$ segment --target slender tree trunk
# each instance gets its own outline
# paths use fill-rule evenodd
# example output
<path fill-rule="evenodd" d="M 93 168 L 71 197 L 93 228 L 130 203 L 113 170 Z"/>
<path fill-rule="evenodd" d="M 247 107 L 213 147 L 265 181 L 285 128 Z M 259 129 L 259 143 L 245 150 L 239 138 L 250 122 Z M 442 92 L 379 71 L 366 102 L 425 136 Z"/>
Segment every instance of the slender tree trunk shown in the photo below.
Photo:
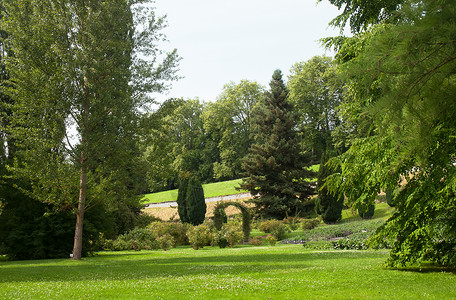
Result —
<path fill-rule="evenodd" d="M 84 155 L 85 154 L 81 153 L 81 159 L 82 163 L 80 171 L 80 186 L 78 206 L 76 222 L 75 231 L 73 253 L 73 260 L 80 260 L 82 255 L 82 245 L 83 231 L 83 227 L 85 208 L 86 197 L 87 185 L 87 168 L 83 162 L 84 160 Z"/>
<path fill-rule="evenodd" d="M 83 92 L 82 113 L 81 138 L 81 143 L 82 149 L 79 160 L 80 166 L 80 176 L 79 195 L 78 206 L 75 230 L 73 253 L 72 260 L 80 260 L 82 256 L 83 227 L 85 208 L 86 203 L 87 183 L 87 163 L 86 165 L 87 157 L 87 141 L 86 137 L 88 125 L 89 105 L 88 80 L 87 76 L 84 76 Z"/>

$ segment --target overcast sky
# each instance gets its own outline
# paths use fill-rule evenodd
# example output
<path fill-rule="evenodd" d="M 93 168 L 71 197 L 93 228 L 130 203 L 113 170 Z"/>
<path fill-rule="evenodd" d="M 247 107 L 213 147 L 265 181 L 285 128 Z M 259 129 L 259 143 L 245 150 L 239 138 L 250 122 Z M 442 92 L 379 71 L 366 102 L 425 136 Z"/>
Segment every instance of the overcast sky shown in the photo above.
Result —
<path fill-rule="evenodd" d="M 167 15 L 168 27 L 165 31 L 169 41 L 164 47 L 171 49 L 176 48 L 181 58 L 179 75 L 185 77 L 174 84 L 168 95 L 161 95 L 157 97 L 160 102 L 171 97 L 193 98 L 197 97 L 204 101 L 214 101 L 221 92 L 224 85 L 232 81 L 237 83 L 244 78 L 267 86 L 275 69 L 280 69 L 287 76 L 292 65 L 298 62 L 307 60 L 316 55 L 326 54 L 332 56 L 332 53 L 324 50 L 319 43 L 319 38 L 337 35 L 338 30 L 328 26 L 329 21 L 338 15 L 337 8 L 324 1 L 317 5 L 315 0 L 156 0 L 155 6 L 158 13 Z"/>

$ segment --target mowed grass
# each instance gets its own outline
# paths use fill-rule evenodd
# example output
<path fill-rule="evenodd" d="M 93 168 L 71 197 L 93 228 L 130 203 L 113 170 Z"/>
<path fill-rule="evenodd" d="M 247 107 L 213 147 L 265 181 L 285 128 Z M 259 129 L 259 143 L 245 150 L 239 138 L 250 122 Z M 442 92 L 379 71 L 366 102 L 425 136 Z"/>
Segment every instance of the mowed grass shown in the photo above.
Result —
<path fill-rule="evenodd" d="M 242 180 L 241 179 L 232 180 L 221 182 L 206 184 L 203 185 L 204 193 L 206 198 L 211 197 L 221 196 L 242 193 L 247 192 L 243 190 L 236 190 L 236 187 L 238 187 Z M 146 194 L 141 201 L 141 203 L 157 203 L 177 200 L 178 189 L 171 190 L 157 193 Z"/>
<path fill-rule="evenodd" d="M 321 298 L 332 299 L 451 299 L 456 297 L 456 278 L 454 273 L 433 269 L 427 269 L 422 272 L 415 270 L 394 270 L 384 269 L 381 265 L 387 257 L 387 251 L 313 251 L 304 249 L 301 245 L 279 245 L 275 247 L 260 247 L 240 246 L 224 249 L 209 247 L 196 251 L 188 247 L 173 249 L 169 251 L 107 252 L 78 261 L 68 259 L 18 262 L 0 262 L 0 299 L 154 299 L 317 299 Z"/>

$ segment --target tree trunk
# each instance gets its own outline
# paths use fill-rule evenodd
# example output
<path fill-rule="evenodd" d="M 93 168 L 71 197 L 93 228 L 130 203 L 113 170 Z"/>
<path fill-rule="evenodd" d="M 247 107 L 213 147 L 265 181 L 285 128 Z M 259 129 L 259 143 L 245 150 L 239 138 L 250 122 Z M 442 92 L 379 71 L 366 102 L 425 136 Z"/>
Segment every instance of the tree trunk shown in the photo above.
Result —
<path fill-rule="evenodd" d="M 79 160 L 80 166 L 80 178 L 79 193 L 78 208 L 76 217 L 76 221 L 73 252 L 72 260 L 80 260 L 82 256 L 83 227 L 85 209 L 87 188 L 87 166 L 86 161 L 87 145 L 86 132 L 88 124 L 89 103 L 88 85 L 88 81 L 87 76 L 84 75 L 84 86 L 83 90 L 84 96 L 82 106 L 82 113 L 83 121 L 81 131 L 81 141 L 82 149 Z"/>
<path fill-rule="evenodd" d="M 78 206 L 76 222 L 75 231 L 73 253 L 72 260 L 80 260 L 82 255 L 82 247 L 83 227 L 85 208 L 86 197 L 87 185 L 87 169 L 84 163 L 83 165 L 82 163 L 80 173 L 80 186 Z M 83 154 L 81 154 L 81 161 L 83 161 Z"/>

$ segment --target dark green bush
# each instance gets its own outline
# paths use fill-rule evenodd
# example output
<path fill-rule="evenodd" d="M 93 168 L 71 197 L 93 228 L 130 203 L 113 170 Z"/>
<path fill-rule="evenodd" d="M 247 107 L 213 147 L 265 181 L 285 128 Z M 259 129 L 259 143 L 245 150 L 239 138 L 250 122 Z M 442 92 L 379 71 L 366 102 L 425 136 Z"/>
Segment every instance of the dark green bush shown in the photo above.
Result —
<path fill-rule="evenodd" d="M 389 206 L 393 207 L 395 206 L 394 201 L 394 190 L 390 188 L 386 190 L 385 195 L 386 201 Z"/>
<path fill-rule="evenodd" d="M 186 202 L 188 222 L 195 226 L 203 223 L 204 221 L 207 207 L 205 202 L 204 191 L 201 183 L 195 176 L 189 179 L 186 195 Z"/>
<path fill-rule="evenodd" d="M 376 204 L 372 203 L 368 205 L 364 205 L 359 208 L 358 211 L 359 216 L 364 219 L 371 219 L 374 215 L 375 209 L 375 205 Z"/>
<path fill-rule="evenodd" d="M 178 208 L 178 212 L 180 219 L 182 223 L 189 223 L 189 221 L 187 211 L 187 204 L 186 200 L 187 196 L 186 197 L 188 186 L 188 179 L 186 178 L 181 178 L 180 181 L 178 192 L 177 202 Z"/>

